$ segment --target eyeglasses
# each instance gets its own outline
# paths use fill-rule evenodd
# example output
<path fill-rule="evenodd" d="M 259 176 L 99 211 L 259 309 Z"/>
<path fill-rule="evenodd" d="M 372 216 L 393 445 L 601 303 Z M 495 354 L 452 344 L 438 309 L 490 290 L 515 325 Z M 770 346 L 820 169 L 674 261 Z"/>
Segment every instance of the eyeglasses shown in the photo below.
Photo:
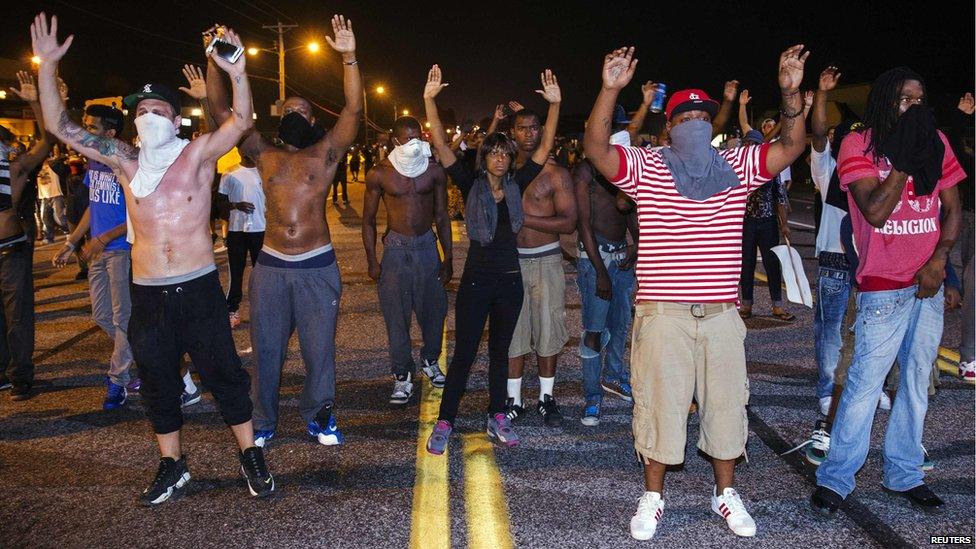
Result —
<path fill-rule="evenodd" d="M 924 96 L 916 97 L 915 98 L 906 96 L 901 96 L 899 100 L 902 105 L 911 105 L 913 104 L 918 105 L 923 104 L 924 100 Z"/>

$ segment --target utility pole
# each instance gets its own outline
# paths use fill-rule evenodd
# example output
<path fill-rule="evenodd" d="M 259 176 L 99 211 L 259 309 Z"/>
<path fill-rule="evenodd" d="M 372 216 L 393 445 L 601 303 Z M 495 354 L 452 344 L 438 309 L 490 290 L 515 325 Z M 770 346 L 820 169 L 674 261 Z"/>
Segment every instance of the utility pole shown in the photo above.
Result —
<path fill-rule="evenodd" d="M 363 77 L 363 111 L 364 133 L 364 148 L 368 148 L 369 145 L 368 136 L 369 127 L 368 122 L 367 95 L 367 88 L 365 84 L 365 77 Z"/>
<path fill-rule="evenodd" d="M 279 20 L 276 25 L 270 25 L 262 26 L 262 28 L 277 32 L 278 37 L 276 50 L 278 54 L 279 74 L 278 82 L 279 86 L 279 101 L 283 103 L 285 99 L 286 90 L 285 89 L 285 50 L 283 36 L 285 32 L 299 26 L 295 24 L 282 24 Z"/>

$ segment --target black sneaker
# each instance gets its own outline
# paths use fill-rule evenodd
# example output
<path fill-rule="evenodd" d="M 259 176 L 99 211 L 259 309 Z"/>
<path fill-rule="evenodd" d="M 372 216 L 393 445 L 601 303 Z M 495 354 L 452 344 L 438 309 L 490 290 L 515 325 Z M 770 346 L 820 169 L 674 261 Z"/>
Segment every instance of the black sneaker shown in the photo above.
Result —
<path fill-rule="evenodd" d="M 0 376 L 0 390 L 3 390 L 8 389 L 12 387 L 12 384 L 6 376 L 2 376 L 1 378 Z"/>
<path fill-rule="evenodd" d="M 939 511 L 944 505 L 944 501 L 938 496 L 924 483 L 911 489 L 904 491 L 898 491 L 889 489 L 883 486 L 883 490 L 888 493 L 901 496 L 905 498 L 915 507 L 925 512 L 931 513 Z"/>
<path fill-rule="evenodd" d="M 818 486 L 811 498 L 811 508 L 822 515 L 829 517 L 833 515 L 844 500 L 844 498 L 834 491 L 822 486 Z"/>
<path fill-rule="evenodd" d="M 160 504 L 170 499 L 175 499 L 183 495 L 185 488 L 191 477 L 187 469 L 185 455 L 178 460 L 168 457 L 160 458 L 159 468 L 153 481 L 143 492 L 140 497 L 141 504 L 145 506 L 152 506 Z"/>
<path fill-rule="evenodd" d="M 506 402 L 506 415 L 509 419 L 513 423 L 522 418 L 526 415 L 527 411 L 523 406 L 514 404 L 514 398 L 508 398 Z"/>
<path fill-rule="evenodd" d="M 251 495 L 255 497 L 262 498 L 269 496 L 274 492 L 275 486 L 273 477 L 268 470 L 265 462 L 262 448 L 253 446 L 238 454 L 241 465 L 241 471 Z"/>
<path fill-rule="evenodd" d="M 563 417 L 552 395 L 545 395 L 542 400 L 538 402 L 537 411 L 543 418 L 547 426 L 554 427 L 561 425 Z"/>
<path fill-rule="evenodd" d="M 32 398 L 32 386 L 29 384 L 14 384 L 11 390 L 11 400 L 16 401 L 23 401 Z"/>

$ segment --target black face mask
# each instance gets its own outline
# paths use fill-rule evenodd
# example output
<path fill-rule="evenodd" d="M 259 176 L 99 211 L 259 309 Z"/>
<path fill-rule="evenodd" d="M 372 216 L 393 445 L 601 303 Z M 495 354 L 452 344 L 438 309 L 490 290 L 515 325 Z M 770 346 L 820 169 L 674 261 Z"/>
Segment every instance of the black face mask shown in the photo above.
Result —
<path fill-rule="evenodd" d="M 325 134 L 325 130 L 320 126 L 311 124 L 299 113 L 293 112 L 282 117 L 279 125 L 278 136 L 285 143 L 296 147 L 300 149 L 310 146 L 320 140 Z"/>

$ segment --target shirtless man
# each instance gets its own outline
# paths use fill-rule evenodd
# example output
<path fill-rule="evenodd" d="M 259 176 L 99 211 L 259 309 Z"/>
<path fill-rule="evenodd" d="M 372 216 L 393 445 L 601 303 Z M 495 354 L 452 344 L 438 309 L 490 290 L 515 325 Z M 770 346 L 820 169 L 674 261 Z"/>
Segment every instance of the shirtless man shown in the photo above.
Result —
<path fill-rule="evenodd" d="M 615 394 L 626 401 L 632 402 L 628 368 L 624 368 L 624 353 L 630 325 L 632 296 L 635 280 L 633 265 L 636 259 L 636 245 L 638 238 L 636 211 L 629 198 L 606 180 L 587 160 L 582 160 L 573 171 L 575 194 L 579 210 L 578 233 L 579 260 L 577 264 L 577 282 L 581 298 L 583 331 L 579 347 L 584 387 L 585 407 L 581 422 L 587 426 L 599 425 L 603 391 Z M 629 144 L 632 137 L 626 116 L 614 119 L 610 141 Z M 628 229 L 635 244 L 628 246 L 626 240 Z"/>
<path fill-rule="evenodd" d="M 94 135 L 71 120 L 58 93 L 56 75 L 58 62 L 72 44 L 73 35 L 59 45 L 57 38 L 57 18 L 39 14 L 31 27 L 34 54 L 42 60 L 38 71 L 45 126 L 61 140 L 91 160 L 110 166 L 121 181 L 131 226 L 132 308 L 128 329 L 129 342 L 140 373 L 142 399 L 156 435 L 161 455 L 158 473 L 139 499 L 145 505 L 156 505 L 183 491 L 191 478 L 179 443 L 183 420 L 179 401 L 185 387 L 180 374 L 181 356 L 187 351 L 202 379 L 213 394 L 223 419 L 238 440 L 240 468 L 252 496 L 265 497 L 274 490 L 274 481 L 266 467 L 262 450 L 254 446 L 247 376 L 236 353 L 210 239 L 211 180 L 216 160 L 231 149 L 253 124 L 250 93 L 243 57 L 233 64 L 214 59 L 231 77 L 234 89 L 234 115 L 215 131 L 188 142 L 177 137 L 181 122 L 179 97 L 172 89 L 151 82 L 123 101 L 133 113 L 142 148 L 137 149 L 118 139 Z M 240 45 L 240 39 L 232 32 L 227 32 L 228 41 Z"/>
<path fill-rule="evenodd" d="M 526 412 L 522 405 L 521 386 L 525 356 L 534 351 L 537 357 L 540 383 L 540 390 L 537 411 L 549 426 L 560 425 L 562 418 L 553 395 L 557 355 L 569 338 L 565 323 L 565 282 L 559 236 L 576 231 L 577 209 L 570 172 L 550 159 L 523 194 L 524 224 L 516 236 L 524 288 L 523 304 L 509 351 L 508 407 L 510 420 L 515 421 Z M 512 133 L 518 148 L 515 167 L 521 167 L 539 147 L 542 133 L 541 118 L 532 111 L 523 108 L 514 114 Z"/>
<path fill-rule="evenodd" d="M 28 152 L 17 155 L 13 146 L 15 139 L 13 133 L 5 127 L 0 127 L 0 296 L 3 302 L 3 313 L 0 317 L 0 389 L 11 388 L 11 399 L 17 401 L 30 399 L 34 373 L 32 358 L 35 334 L 34 297 L 32 270 L 32 248 L 18 214 L 18 208 L 30 173 L 46 159 L 56 141 L 43 127 L 43 120 L 33 77 L 22 70 L 18 75 L 19 89 L 11 88 L 17 96 L 28 102 L 39 125 L 41 137 Z"/>
<path fill-rule="evenodd" d="M 396 146 L 389 156 L 368 172 L 365 179 L 366 191 L 364 200 L 362 234 L 370 278 L 378 282 L 379 301 L 387 329 L 394 386 L 389 402 L 404 405 L 411 397 L 416 367 L 412 357 L 410 331 L 411 313 L 415 314 L 421 329 L 424 344 L 421 350 L 422 371 L 434 387 L 442 388 L 446 379 L 438 364 L 442 346 L 444 321 L 447 313 L 447 296 L 444 287 L 452 278 L 452 236 L 447 204 L 446 176 L 443 167 L 429 160 L 431 147 L 423 141 L 420 122 L 411 117 L 402 117 L 394 122 L 392 141 Z M 381 264 L 376 257 L 376 215 L 381 197 L 386 205 L 387 231 L 382 238 L 384 250 Z M 438 240 L 445 255 L 442 262 L 437 247 Z M 430 227 L 435 221 L 437 232 L 436 240 Z"/>
<path fill-rule="evenodd" d="M 291 334 L 297 328 L 306 375 L 299 406 L 308 434 L 326 446 L 340 444 L 343 439 L 332 413 L 335 391 L 335 339 L 341 284 L 325 212 L 325 202 L 339 162 L 356 136 L 363 107 L 362 81 L 357 61 L 351 21 L 338 14 L 331 20 L 336 39 L 326 38 L 331 47 L 341 54 L 343 60 L 345 105 L 335 126 L 327 133 L 315 124 L 311 104 L 303 98 L 293 97 L 285 101 L 278 135 L 284 146 L 275 147 L 254 131 L 240 145 L 241 153 L 255 160 L 260 173 L 266 198 L 266 229 L 263 247 L 250 278 L 249 292 L 251 321 L 250 329 L 257 365 L 252 377 L 252 398 L 255 408 L 255 444 L 262 446 L 273 438 L 277 424 L 279 384 Z M 212 65 L 208 67 L 208 93 L 215 118 L 220 121 L 230 117 L 220 76 Z"/>

